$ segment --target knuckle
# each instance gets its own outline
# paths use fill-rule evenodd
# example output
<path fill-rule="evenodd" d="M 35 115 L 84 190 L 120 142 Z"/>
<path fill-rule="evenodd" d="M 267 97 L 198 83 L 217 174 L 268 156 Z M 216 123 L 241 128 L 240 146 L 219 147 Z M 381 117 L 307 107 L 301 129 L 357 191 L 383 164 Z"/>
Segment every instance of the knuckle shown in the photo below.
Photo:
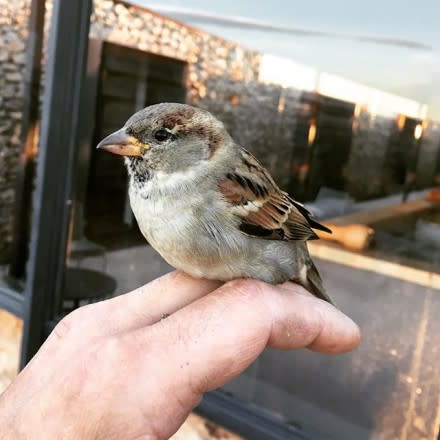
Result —
<path fill-rule="evenodd" d="M 270 293 L 273 293 L 274 287 L 262 281 L 250 279 L 240 279 L 231 281 L 228 289 L 228 300 L 225 309 L 228 316 L 240 316 L 241 320 L 247 320 L 252 321 L 254 329 L 267 327 L 272 312 L 271 299 Z"/>
<path fill-rule="evenodd" d="M 84 311 L 80 309 L 77 309 L 65 316 L 55 327 L 52 332 L 50 336 L 51 339 L 62 340 L 66 339 L 79 325 L 83 320 L 84 315 Z"/>
<path fill-rule="evenodd" d="M 49 337 L 50 340 L 56 340 L 60 341 L 66 339 L 67 335 L 70 333 L 71 329 L 71 320 L 68 315 L 59 322 L 55 327 L 51 333 Z"/>

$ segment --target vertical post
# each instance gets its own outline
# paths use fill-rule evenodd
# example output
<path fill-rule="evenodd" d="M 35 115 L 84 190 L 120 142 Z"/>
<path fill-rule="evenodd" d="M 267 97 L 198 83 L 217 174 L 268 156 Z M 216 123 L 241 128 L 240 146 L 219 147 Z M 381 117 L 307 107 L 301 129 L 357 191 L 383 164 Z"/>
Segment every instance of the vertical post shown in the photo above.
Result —
<path fill-rule="evenodd" d="M 84 207 L 86 204 L 88 179 L 91 159 L 94 146 L 92 145 L 95 126 L 95 118 L 99 79 L 103 47 L 103 41 L 96 39 L 90 39 L 88 46 L 88 54 L 85 80 L 82 88 L 78 132 L 78 139 L 77 158 L 75 168 L 74 184 L 73 228 L 72 237 L 74 241 L 80 243 L 84 241 L 85 213 Z"/>
<path fill-rule="evenodd" d="M 81 92 L 86 62 L 92 0 L 78 0 L 72 1 L 54 0 L 46 70 L 36 186 L 34 194 L 30 249 L 25 290 L 24 327 L 21 363 L 22 368 L 38 349 L 44 339 L 46 323 L 55 316 L 54 305 L 62 287 L 72 182 L 72 176 L 77 138 L 77 131 Z"/>

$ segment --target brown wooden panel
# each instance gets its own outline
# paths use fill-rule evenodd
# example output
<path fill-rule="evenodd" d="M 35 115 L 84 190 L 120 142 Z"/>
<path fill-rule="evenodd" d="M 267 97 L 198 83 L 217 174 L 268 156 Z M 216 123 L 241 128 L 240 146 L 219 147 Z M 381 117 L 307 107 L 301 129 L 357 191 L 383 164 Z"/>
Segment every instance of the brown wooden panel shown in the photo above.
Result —
<path fill-rule="evenodd" d="M 109 97 L 124 98 L 128 100 L 134 100 L 136 95 L 136 88 L 137 78 L 136 76 L 115 74 L 110 72 L 102 83 L 102 92 L 103 96 Z"/>
<path fill-rule="evenodd" d="M 118 130 L 122 127 L 122 124 L 114 124 L 108 123 L 106 122 L 105 124 L 101 126 L 99 140 Z"/>
<path fill-rule="evenodd" d="M 145 58 L 143 59 L 138 57 L 137 59 L 122 55 L 120 56 L 116 56 L 108 52 L 105 57 L 105 67 L 110 71 L 119 73 L 123 73 L 133 75 L 138 75 L 141 70 L 141 63 L 145 62 Z"/>
<path fill-rule="evenodd" d="M 148 82 L 147 93 L 147 100 L 146 104 L 149 105 L 162 102 L 185 102 L 186 89 L 180 85 L 173 84 L 166 81 L 155 80 L 151 80 Z"/>
<path fill-rule="evenodd" d="M 149 58 L 148 65 L 148 74 L 149 78 L 154 79 L 158 79 L 162 81 L 167 81 L 178 84 L 182 85 L 184 81 L 184 77 L 185 69 L 186 65 L 176 60 L 168 59 L 164 60 L 153 56 Z"/>
<path fill-rule="evenodd" d="M 126 121 L 134 112 L 134 103 L 127 100 L 107 99 L 103 101 L 102 116 L 102 121 L 105 121 L 105 124 L 114 125 L 121 127 Z"/>
<path fill-rule="evenodd" d="M 99 160 L 96 164 L 96 169 L 95 173 L 101 181 L 101 185 L 105 185 L 107 187 L 114 185 L 116 180 L 123 178 L 125 182 L 126 175 L 126 171 L 123 165 L 123 158 L 120 156 L 113 155 L 107 152 L 100 152 L 101 154 Z M 105 179 L 104 183 L 101 179 Z M 125 191 L 125 185 L 123 185 L 124 189 Z"/>

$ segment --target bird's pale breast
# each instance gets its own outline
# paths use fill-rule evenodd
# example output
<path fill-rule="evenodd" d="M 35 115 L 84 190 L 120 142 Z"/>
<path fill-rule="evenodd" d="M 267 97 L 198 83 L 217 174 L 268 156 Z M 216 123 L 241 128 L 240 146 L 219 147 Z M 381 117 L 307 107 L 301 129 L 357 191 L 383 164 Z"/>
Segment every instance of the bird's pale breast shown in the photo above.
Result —
<path fill-rule="evenodd" d="M 172 198 L 150 192 L 148 195 L 130 187 L 130 202 L 141 231 L 150 244 L 154 247 L 169 264 L 194 276 L 220 280 L 227 280 L 244 277 L 257 278 L 274 284 L 297 277 L 302 258 L 301 245 L 290 242 L 264 240 L 247 236 L 238 230 L 235 218 L 224 218 L 228 212 L 221 204 L 221 200 L 209 196 L 210 190 L 193 192 L 191 199 L 177 191 Z"/>

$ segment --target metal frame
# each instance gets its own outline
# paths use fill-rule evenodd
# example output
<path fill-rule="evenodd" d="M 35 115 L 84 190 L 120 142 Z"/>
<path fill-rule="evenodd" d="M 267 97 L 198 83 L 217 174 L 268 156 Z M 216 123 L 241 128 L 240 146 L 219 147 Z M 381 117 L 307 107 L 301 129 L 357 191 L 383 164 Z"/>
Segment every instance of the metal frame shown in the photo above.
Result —
<path fill-rule="evenodd" d="M 254 406 L 246 404 L 222 391 L 214 391 L 205 395 L 201 403 L 195 410 L 198 414 L 223 426 L 231 431 L 248 439 L 257 440 L 317 440 L 317 437 L 304 432 L 288 424 L 266 412 L 259 410 Z"/>
<path fill-rule="evenodd" d="M 94 136 L 95 122 L 95 117 L 97 104 L 98 84 L 99 80 L 103 47 L 103 40 L 90 38 L 88 41 L 88 48 L 86 74 L 80 99 L 80 111 L 78 127 L 78 133 L 77 158 L 75 166 L 74 181 L 74 189 L 72 235 L 72 240 L 80 240 L 84 238 L 84 208 L 88 184 L 88 176 L 90 164 L 92 157 L 92 147 L 91 143 Z"/>
<path fill-rule="evenodd" d="M 24 299 L 23 295 L 18 292 L 8 288 L 4 287 L 0 287 L 0 308 L 5 310 L 15 315 L 20 318 L 24 317 L 23 316 L 23 311 Z"/>

